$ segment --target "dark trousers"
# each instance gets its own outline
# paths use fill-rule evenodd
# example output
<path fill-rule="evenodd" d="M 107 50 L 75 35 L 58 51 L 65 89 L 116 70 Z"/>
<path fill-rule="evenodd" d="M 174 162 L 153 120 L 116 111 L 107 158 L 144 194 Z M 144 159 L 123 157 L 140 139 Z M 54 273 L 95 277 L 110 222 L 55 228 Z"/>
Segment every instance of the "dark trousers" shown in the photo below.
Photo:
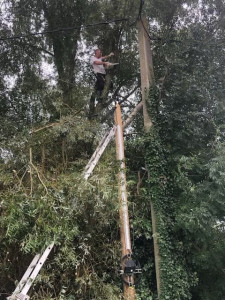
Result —
<path fill-rule="evenodd" d="M 89 119 L 91 119 L 95 113 L 96 108 L 95 105 L 95 100 L 97 100 L 99 104 L 100 104 L 102 100 L 101 97 L 102 92 L 104 88 L 105 82 L 105 74 L 99 73 L 94 74 L 96 75 L 95 91 L 92 94 L 90 99 L 89 112 Z"/>
<path fill-rule="evenodd" d="M 98 91 L 102 91 L 104 89 L 105 81 L 105 74 L 100 73 L 96 73 L 96 77 L 97 79 L 95 85 L 95 89 Z"/>

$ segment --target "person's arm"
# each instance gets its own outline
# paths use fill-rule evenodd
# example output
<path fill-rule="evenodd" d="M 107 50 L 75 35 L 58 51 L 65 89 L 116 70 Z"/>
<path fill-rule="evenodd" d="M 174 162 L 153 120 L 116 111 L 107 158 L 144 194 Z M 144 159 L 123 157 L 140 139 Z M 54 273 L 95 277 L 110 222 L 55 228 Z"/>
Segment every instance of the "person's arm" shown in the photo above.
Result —
<path fill-rule="evenodd" d="M 111 54 L 101 57 L 102 60 L 107 59 L 115 54 L 113 52 L 109 53 Z"/>
<path fill-rule="evenodd" d="M 108 62 L 105 62 L 96 60 L 96 61 L 93 62 L 94 64 L 99 65 L 107 66 L 108 64 Z"/>

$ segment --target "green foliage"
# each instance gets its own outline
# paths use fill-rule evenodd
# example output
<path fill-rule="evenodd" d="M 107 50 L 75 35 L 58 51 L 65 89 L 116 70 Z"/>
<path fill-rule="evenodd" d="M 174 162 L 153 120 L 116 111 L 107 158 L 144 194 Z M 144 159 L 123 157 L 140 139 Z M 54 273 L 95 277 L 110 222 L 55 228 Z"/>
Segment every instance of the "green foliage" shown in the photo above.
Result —
<path fill-rule="evenodd" d="M 82 179 L 83 170 L 99 141 L 112 121 L 112 102 L 117 98 L 123 101 L 125 114 L 129 114 L 140 98 L 139 60 L 136 27 L 132 24 L 138 16 L 140 1 L 46 1 L 4 0 L 0 9 L 0 36 L 29 34 L 30 32 L 77 26 L 77 30 L 30 37 L 23 39 L 1 41 L 0 100 L 0 195 L 1 201 L 0 214 L 0 277 L 1 293 L 9 295 L 36 253 L 52 241 L 56 244 L 31 291 L 31 299 L 122 299 L 121 282 L 118 272 L 121 252 L 120 247 L 119 220 L 116 177 L 118 166 L 114 159 L 115 151 L 111 148 L 107 150 L 88 182 Z M 224 5 L 221 1 L 203 1 L 200 7 L 196 1 L 166 1 L 146 1 L 143 10 L 151 22 L 150 36 L 157 38 L 152 41 L 155 81 L 148 98 L 148 107 L 153 126 L 149 134 L 143 134 L 143 118 L 139 115 L 126 134 L 126 157 L 130 220 L 134 255 L 140 260 L 143 270 L 142 282 L 137 287 L 137 299 L 149 300 L 157 299 L 151 208 L 151 201 L 155 210 L 160 259 L 161 285 L 161 299 L 183 299 L 211 300 L 224 298 L 224 213 L 224 98 L 224 23 L 223 19 Z M 108 73 L 109 81 L 113 79 L 114 87 L 107 100 L 109 105 L 103 125 L 96 120 L 89 121 L 87 107 L 94 79 L 87 60 L 95 47 L 101 47 L 104 53 L 115 52 L 114 60 L 121 63 Z M 129 16 L 129 22 L 83 28 L 82 24 L 95 23 Z M 53 71 L 50 76 L 45 74 L 43 63 L 51 64 Z M 133 98 L 126 97 L 134 89 Z"/>
<path fill-rule="evenodd" d="M 186 172 L 185 178 L 186 182 L 186 188 L 182 195 L 183 202 L 177 215 L 177 225 L 181 228 L 184 233 L 183 238 L 187 246 L 187 250 L 190 258 L 188 263 L 198 273 L 199 279 L 199 285 L 193 291 L 194 299 L 198 297 L 202 299 L 224 298 L 224 290 L 222 286 L 222 282 L 224 278 L 223 270 L 224 266 L 224 261 L 222 253 L 224 249 L 224 203 L 222 199 L 224 186 L 220 181 L 224 179 L 221 175 L 224 169 L 224 153 L 223 144 L 219 144 L 215 153 L 215 157 L 211 159 L 205 167 L 209 171 L 202 181 L 196 184 L 192 179 L 193 175 L 190 175 L 190 166 L 195 165 L 182 158 L 180 165 Z M 212 289 L 209 283 L 212 277 L 214 278 L 214 289 Z M 203 282 L 207 282 L 208 286 L 204 286 Z"/>
<path fill-rule="evenodd" d="M 149 137 L 146 138 L 145 146 L 146 158 L 146 163 L 150 176 L 148 182 L 148 196 L 151 200 L 153 204 L 156 218 L 157 233 L 158 244 L 159 242 L 160 260 L 161 288 L 160 298 L 165 299 L 191 299 L 190 288 L 191 286 L 196 284 L 196 280 L 194 276 L 187 267 L 185 263 L 183 244 L 176 236 L 174 217 L 174 210 L 176 206 L 176 201 L 173 197 L 173 178 L 168 166 L 168 162 L 165 156 L 165 150 L 158 134 L 156 127 L 154 126 L 151 131 Z"/>
<path fill-rule="evenodd" d="M 39 296 L 43 293 L 54 295 L 60 294 L 60 287 L 65 286 L 65 297 L 72 294 L 76 298 L 87 299 L 88 295 L 94 295 L 99 299 L 104 299 L 107 294 L 110 299 L 119 299 L 120 290 L 111 283 L 117 272 L 119 249 L 119 242 L 115 238 L 115 233 L 119 240 L 117 225 L 118 219 L 117 188 L 108 175 L 101 179 L 97 175 L 88 182 L 75 173 L 65 174 L 58 176 L 57 180 L 46 178 L 48 192 L 39 184 L 32 195 L 27 195 L 21 190 L 15 188 L 1 195 L 2 202 L 1 235 L 1 249 L 8 249 L 2 253 L 2 261 L 6 260 L 5 255 L 12 257 L 12 251 L 14 257 L 8 260 L 8 265 L 2 265 L 3 274 L 7 268 L 14 268 L 14 264 L 18 264 L 17 259 L 24 253 L 34 254 L 53 241 L 55 242 L 54 252 L 47 269 L 43 270 L 34 290 Z M 19 263 L 23 271 L 26 267 L 26 262 L 22 258 Z M 107 272 L 109 264 L 115 275 L 111 277 Z M 10 247 L 15 244 L 19 245 L 16 250 Z M 41 287 L 44 282 L 48 283 L 45 288 Z"/>

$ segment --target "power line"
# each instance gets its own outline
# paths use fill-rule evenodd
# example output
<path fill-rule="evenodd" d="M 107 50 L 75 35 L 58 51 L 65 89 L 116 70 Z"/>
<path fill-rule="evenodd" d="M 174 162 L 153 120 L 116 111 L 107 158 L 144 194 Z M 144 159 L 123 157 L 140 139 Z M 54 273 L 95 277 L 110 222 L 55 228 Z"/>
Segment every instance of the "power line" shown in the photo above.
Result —
<path fill-rule="evenodd" d="M 140 20 L 145 31 L 147 35 L 150 40 L 162 41 L 166 42 L 165 43 L 169 41 L 169 42 L 182 43 L 182 42 L 181 40 L 171 39 L 164 39 L 160 37 L 154 37 L 150 36 L 150 35 L 143 22 L 142 17 L 140 17 Z"/>
<path fill-rule="evenodd" d="M 187 39 L 183 40 L 175 39 L 170 39 L 159 37 L 154 37 L 150 36 L 150 35 L 142 19 L 142 13 L 144 5 L 144 0 L 140 0 L 140 3 L 138 15 L 136 21 L 131 25 L 133 25 L 139 20 L 140 20 L 144 30 L 146 33 L 149 39 L 155 41 L 161 41 L 165 44 L 169 42 L 183 44 L 186 42 L 204 43 L 210 44 L 208 40 L 194 39 Z M 216 39 L 217 42 L 225 42 L 225 39 Z M 218 45 L 217 43 L 216 48 Z M 216 41 L 212 42 L 215 43 L 215 42 Z"/>
<path fill-rule="evenodd" d="M 134 22 L 133 22 L 128 26 L 131 27 L 136 24 L 136 23 L 141 17 L 142 12 L 144 3 L 144 0 L 140 0 L 140 2 L 138 14 Z"/>
<path fill-rule="evenodd" d="M 50 30 L 40 32 L 36 32 L 22 35 L 17 35 L 5 37 L 0 36 L 0 41 L 11 40 L 20 39 L 29 37 L 34 36 L 43 35 L 51 33 L 65 32 L 66 31 L 78 30 L 82 28 L 86 28 L 91 27 L 102 25 L 108 25 L 112 23 L 127 21 L 130 19 L 128 18 L 120 18 L 122 19 L 117 19 L 106 21 L 96 23 L 88 24 L 79 26 L 81 27 L 76 26 L 72 27 L 61 28 Z M 135 21 L 129 25 L 129 27 L 133 26 L 138 20 L 140 20 L 144 29 L 150 40 L 159 40 L 157 41 L 163 40 L 162 38 L 158 37 L 151 37 L 148 32 L 148 31 L 145 27 L 142 20 L 142 12 L 144 4 L 144 0 L 140 0 L 140 2 L 138 14 Z M 168 41 L 175 42 L 180 42 L 182 41 L 176 40 L 170 40 Z"/>
<path fill-rule="evenodd" d="M 82 28 L 92 27 L 102 25 L 108 25 L 112 23 L 127 21 L 130 20 L 127 18 L 120 18 L 122 19 L 117 19 L 106 21 L 90 24 L 82 25 L 79 27 L 76 26 L 72 27 L 62 28 L 51 30 L 44 31 L 40 32 L 36 32 L 23 35 L 18 35 L 6 37 L 0 37 L 0 41 L 18 39 L 25 38 L 33 36 L 49 34 L 50 33 L 64 32 L 67 31 L 78 30 Z"/>
<path fill-rule="evenodd" d="M 84 28 L 92 27 L 102 25 L 108 25 L 112 23 L 122 22 L 125 21 L 129 21 L 129 18 L 123 18 L 119 19 L 115 19 L 96 23 L 88 24 L 81 25 L 80 27 L 76 26 L 72 27 L 61 28 L 50 30 L 40 32 L 36 32 L 22 35 L 17 35 L 5 37 L 4 36 L 0 36 L 0 41 L 10 40 L 19 39 L 25 38 L 33 36 L 43 35 L 51 33 L 64 32 L 68 31 L 77 30 Z M 183 43 L 184 41 L 173 39 L 166 39 L 159 37 L 151 37 L 143 22 L 142 17 L 142 13 L 144 4 L 144 0 L 140 0 L 140 2 L 138 14 L 134 22 L 133 22 L 128 26 L 130 27 L 136 24 L 137 21 L 140 20 L 145 31 L 147 35 L 150 40 L 160 41 L 164 41 L 164 43 L 171 42 L 179 43 Z M 201 42 L 203 41 L 197 40 L 193 40 L 196 42 Z M 223 39 L 220 40 L 224 41 Z"/>
<path fill-rule="evenodd" d="M 145 31 L 147 35 L 150 40 L 163 41 L 164 39 L 160 37 L 151 37 L 143 22 L 142 17 L 142 13 L 145 1 L 144 0 L 140 0 L 139 12 L 137 17 L 136 21 L 139 20 L 140 20 L 144 30 Z M 172 39 L 168 39 L 170 40 L 165 40 L 166 43 L 168 41 L 173 42 L 181 43 L 183 42 L 178 40 Z"/>

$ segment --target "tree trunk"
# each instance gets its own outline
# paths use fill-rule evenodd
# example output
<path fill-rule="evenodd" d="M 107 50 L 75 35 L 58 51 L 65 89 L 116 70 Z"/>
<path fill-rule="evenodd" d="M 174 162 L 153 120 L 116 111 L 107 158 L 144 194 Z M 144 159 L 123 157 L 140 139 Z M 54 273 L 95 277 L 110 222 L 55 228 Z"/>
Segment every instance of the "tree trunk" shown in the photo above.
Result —
<path fill-rule="evenodd" d="M 73 89 L 75 81 L 75 59 L 77 51 L 78 45 L 78 41 L 80 37 L 81 26 L 82 22 L 81 17 L 77 18 L 75 24 L 72 16 L 66 17 L 66 13 L 64 10 L 63 3 L 59 2 L 57 4 L 53 1 L 48 4 L 44 1 L 42 1 L 42 5 L 44 13 L 46 19 L 48 24 L 49 30 L 53 30 L 62 27 L 62 28 L 76 26 L 77 28 L 75 31 L 55 32 L 49 34 L 51 38 L 53 48 L 54 56 L 54 62 L 57 70 L 58 76 L 58 84 L 63 93 L 63 102 L 71 108 L 74 106 L 73 99 Z"/>

